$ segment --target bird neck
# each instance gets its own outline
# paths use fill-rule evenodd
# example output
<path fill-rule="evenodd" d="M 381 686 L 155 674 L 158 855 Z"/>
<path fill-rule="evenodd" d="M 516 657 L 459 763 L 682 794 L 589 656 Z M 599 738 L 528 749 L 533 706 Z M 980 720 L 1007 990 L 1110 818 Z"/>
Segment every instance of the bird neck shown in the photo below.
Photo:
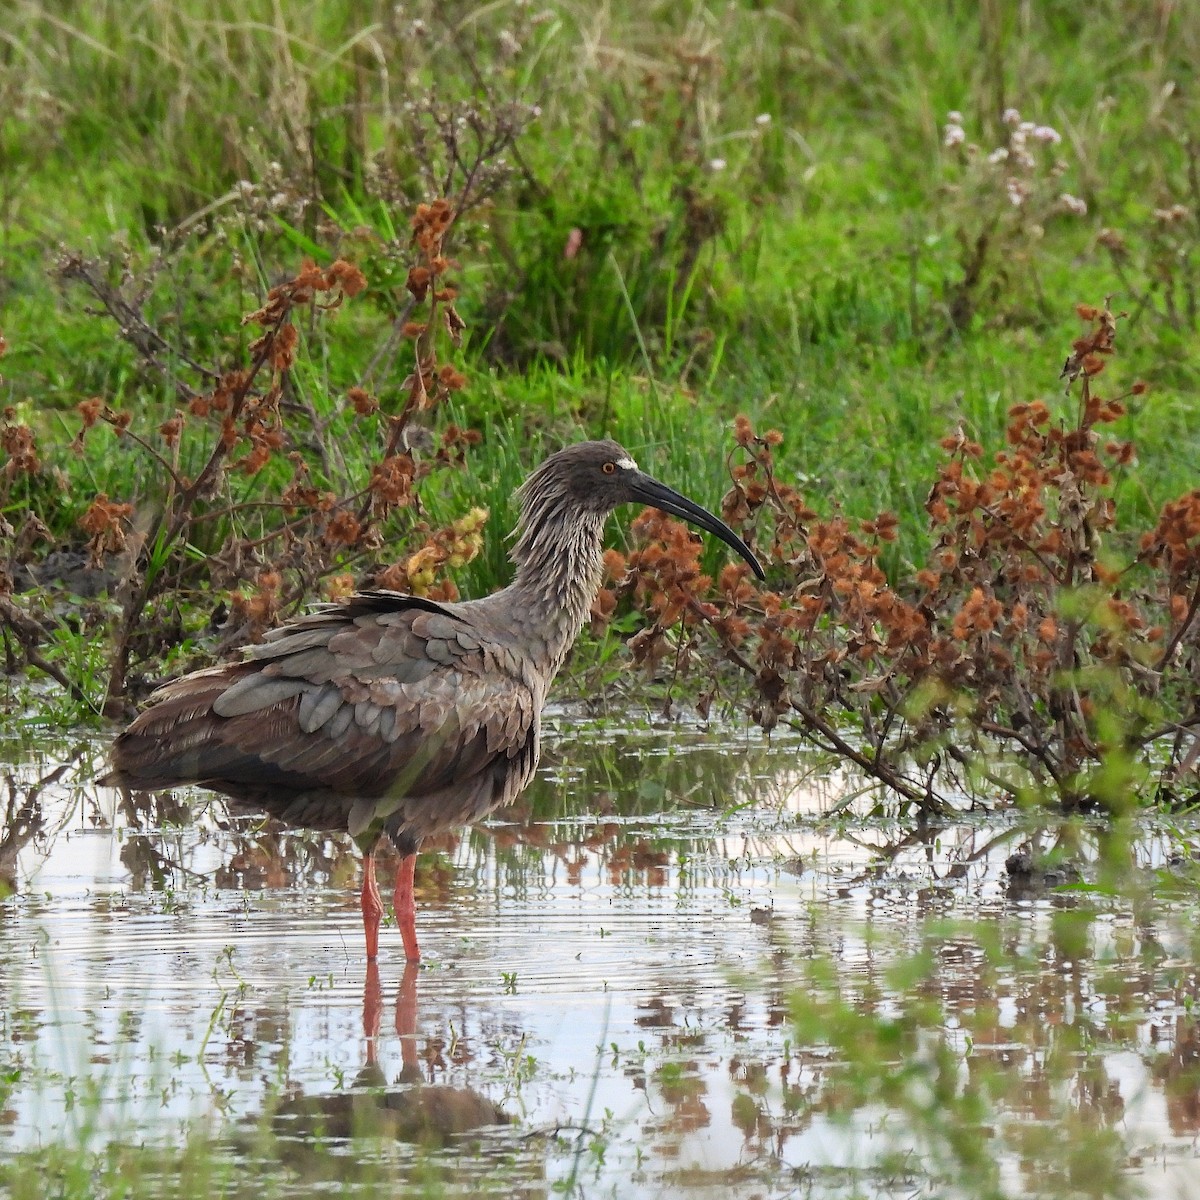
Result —
<path fill-rule="evenodd" d="M 533 504 L 523 513 L 517 540 L 510 556 L 516 565 L 515 579 L 509 589 L 510 609 L 526 632 L 526 645 L 535 650 L 554 673 L 560 667 L 586 619 L 600 585 L 602 573 L 602 537 L 606 515 L 585 511 L 565 512 L 560 508 Z"/>

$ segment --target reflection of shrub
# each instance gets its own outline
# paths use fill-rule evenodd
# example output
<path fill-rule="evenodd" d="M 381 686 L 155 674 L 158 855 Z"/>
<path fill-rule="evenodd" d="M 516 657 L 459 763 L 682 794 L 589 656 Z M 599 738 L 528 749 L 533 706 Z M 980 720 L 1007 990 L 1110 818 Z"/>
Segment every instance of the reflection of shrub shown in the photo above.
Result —
<path fill-rule="evenodd" d="M 884 1169 L 915 1173 L 908 1189 L 914 1194 L 961 1194 L 997 1200 L 1012 1196 L 1125 1195 L 1129 1190 L 1128 1148 L 1121 1130 L 1128 1100 L 1103 1051 L 1121 1045 L 1122 1020 L 1145 1020 L 1144 995 L 1114 995 L 1110 1003 L 1123 1011 L 1104 1025 L 1079 1015 L 1069 984 L 1059 984 L 1047 963 L 1063 954 L 1058 920 L 1047 944 L 1022 945 L 1021 931 L 980 920 L 972 923 L 927 922 L 904 947 L 889 945 L 872 926 L 861 931 L 870 953 L 848 964 L 838 949 L 798 956 L 803 976 L 788 998 L 796 1046 L 789 1085 L 793 1106 L 803 1114 L 822 1114 L 856 1132 L 859 1147 Z M 1083 934 L 1074 960 L 1089 960 L 1088 913 L 1060 914 Z M 1175 990 L 1150 969 L 1163 1004 L 1172 1003 Z M 866 1138 L 860 1132 L 869 1115 L 887 1113 Z"/>
<path fill-rule="evenodd" d="M 1123 396 L 1105 399 L 1094 388 L 1113 351 L 1119 317 L 1105 308 L 1079 307 L 1090 330 L 1076 341 L 1062 373 L 1078 397 L 1072 413 L 1056 415 L 1042 400 L 1010 408 L 1005 447 L 985 467 L 983 448 L 960 429 L 941 442 L 946 456 L 926 499 L 933 545 L 929 562 L 891 581 L 878 563 L 882 550 L 896 538 L 896 517 L 886 513 L 868 523 L 818 515 L 780 475 L 773 456 L 778 434 L 756 435 L 745 417 L 737 421 L 733 486 L 724 501 L 725 518 L 751 535 L 774 566 L 775 590 L 757 592 L 740 565 L 727 565 L 719 580 L 720 602 L 707 602 L 695 544 L 658 518 L 641 523 L 653 540 L 631 557 L 625 581 L 658 622 L 634 641 L 637 652 L 650 660 L 686 653 L 691 642 L 669 645 L 665 628 L 675 619 L 710 625 L 726 657 L 754 679 L 753 718 L 766 729 L 784 720 L 888 784 L 916 806 L 936 807 L 957 788 L 997 790 L 1011 796 L 1047 792 L 1068 809 L 1095 801 L 1117 807 L 1150 775 L 1150 746 L 1169 742 L 1168 758 L 1179 759 L 1181 733 L 1195 721 L 1194 678 L 1200 666 L 1200 490 L 1165 505 L 1156 526 L 1134 542 L 1118 531 L 1115 479 L 1135 466 L 1133 445 L 1104 432 L 1146 388 L 1137 383 Z"/>

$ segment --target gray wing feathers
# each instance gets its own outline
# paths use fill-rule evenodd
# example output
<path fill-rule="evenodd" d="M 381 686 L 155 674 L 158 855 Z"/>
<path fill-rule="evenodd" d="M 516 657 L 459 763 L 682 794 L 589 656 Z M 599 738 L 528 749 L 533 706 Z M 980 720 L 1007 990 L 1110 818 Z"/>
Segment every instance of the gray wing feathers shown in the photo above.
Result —
<path fill-rule="evenodd" d="M 311 734 L 322 727 L 334 714 L 342 703 L 341 692 L 335 687 L 327 685 L 320 688 L 309 689 L 301 699 L 298 715 L 298 721 L 301 731 L 306 734 Z"/>
<path fill-rule="evenodd" d="M 229 718 L 247 714 L 282 703 L 301 693 L 310 690 L 310 685 L 304 679 L 276 679 L 257 672 L 243 676 L 219 695 L 213 703 L 212 710 L 219 716 Z"/>
<path fill-rule="evenodd" d="M 330 637 L 342 626 L 325 620 L 321 627 L 313 629 L 306 629 L 288 626 L 268 632 L 261 644 L 246 648 L 245 657 L 249 660 L 259 660 L 276 658 L 282 654 L 291 655 L 310 648 L 327 646 Z"/>
<path fill-rule="evenodd" d="M 248 715 L 281 702 L 294 704 L 293 728 L 272 746 L 256 746 L 258 756 L 290 774 L 310 776 L 339 791 L 398 789 L 414 796 L 451 786 L 485 769 L 489 760 L 514 758 L 520 752 L 536 722 L 536 700 L 508 649 L 489 647 L 487 638 L 458 617 L 422 611 L 372 613 L 337 622 L 334 613 L 317 613 L 271 643 L 269 652 L 256 655 L 263 666 L 231 684 L 212 705 L 220 716 Z"/>
<path fill-rule="evenodd" d="M 128 781 L 152 780 L 155 786 L 198 780 L 238 796 L 294 793 L 298 803 L 303 796 L 392 797 L 378 803 L 419 823 L 434 819 L 454 794 L 481 811 L 514 795 L 527 779 L 535 759 L 540 692 L 521 655 L 456 615 L 417 608 L 368 612 L 351 608 L 320 611 L 272 634 L 237 666 L 217 668 L 168 684 L 118 742 L 117 767 Z M 438 813 L 413 806 L 424 796 Z"/>
<path fill-rule="evenodd" d="M 327 683 L 339 670 L 338 660 L 326 645 L 301 650 L 297 653 L 279 657 L 267 663 L 262 669 L 267 676 L 283 676 L 304 678 L 313 683 Z"/>
<path fill-rule="evenodd" d="M 354 712 L 352 705 L 343 703 L 335 712 L 331 719 L 324 725 L 324 731 L 327 737 L 334 740 L 341 738 L 349 728 L 353 718 Z"/>
<path fill-rule="evenodd" d="M 418 637 L 425 638 L 452 639 L 464 626 L 462 619 L 436 614 L 421 613 L 414 618 L 412 624 L 413 631 Z"/>
<path fill-rule="evenodd" d="M 452 642 L 441 639 L 431 638 L 425 643 L 424 652 L 427 658 L 438 664 L 448 665 L 455 661 L 464 653 L 456 640 Z"/>

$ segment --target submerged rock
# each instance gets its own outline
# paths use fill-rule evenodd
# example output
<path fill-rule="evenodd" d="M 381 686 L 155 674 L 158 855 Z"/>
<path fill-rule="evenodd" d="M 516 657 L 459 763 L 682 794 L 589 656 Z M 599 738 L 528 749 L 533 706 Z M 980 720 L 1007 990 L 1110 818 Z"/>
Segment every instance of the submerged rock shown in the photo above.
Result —
<path fill-rule="evenodd" d="M 1011 898 L 1021 898 L 1027 895 L 1080 882 L 1083 878 L 1077 866 L 1069 862 L 1056 862 L 1040 861 L 1026 848 L 1010 855 L 1005 861 L 1005 870 L 1009 878 L 1008 889 Z"/>

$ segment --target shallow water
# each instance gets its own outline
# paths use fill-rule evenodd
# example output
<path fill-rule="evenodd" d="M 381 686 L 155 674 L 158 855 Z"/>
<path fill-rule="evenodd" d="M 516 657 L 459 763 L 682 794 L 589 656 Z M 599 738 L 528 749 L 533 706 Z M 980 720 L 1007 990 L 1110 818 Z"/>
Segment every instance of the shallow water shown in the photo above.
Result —
<path fill-rule="evenodd" d="M 881 798 L 783 740 L 589 725 L 561 714 L 537 782 L 511 814 L 421 857 L 417 923 L 426 963 L 406 972 L 396 930 L 384 928 L 378 974 L 364 968 L 355 857 L 342 840 L 237 818 L 199 791 L 134 804 L 86 782 L 103 749 L 86 743 L 10 768 L 0 868 L 16 889 L 0 906 L 0 1147 L 7 1152 L 142 1143 L 172 1147 L 202 1128 L 224 1161 L 271 1194 L 388 1193 L 398 1179 L 450 1194 L 741 1197 L 947 1194 L 1199 1196 L 1200 1040 L 1192 1014 L 1200 979 L 1194 860 L 1200 833 L 1190 819 L 1054 827 L 978 813 L 926 830 L 873 811 Z M 1049 879 L 1014 880 L 1004 860 L 1030 843 L 1063 849 L 1074 868 Z"/>

